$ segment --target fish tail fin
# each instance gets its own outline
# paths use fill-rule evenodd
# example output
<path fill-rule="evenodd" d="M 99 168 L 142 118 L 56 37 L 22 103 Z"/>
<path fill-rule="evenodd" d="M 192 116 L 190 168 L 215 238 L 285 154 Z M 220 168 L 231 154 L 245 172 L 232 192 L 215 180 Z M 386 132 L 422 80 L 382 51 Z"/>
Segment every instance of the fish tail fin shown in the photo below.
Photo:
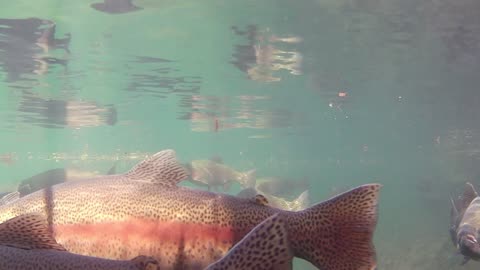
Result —
<path fill-rule="evenodd" d="M 306 190 L 298 196 L 299 197 L 290 202 L 290 205 L 291 211 L 300 211 L 306 209 L 309 205 L 310 203 L 309 192 L 310 191 Z"/>
<path fill-rule="evenodd" d="M 255 187 L 256 183 L 256 170 L 254 169 L 252 170 L 250 170 L 241 174 L 239 181 L 241 185 L 245 188 Z"/>
<path fill-rule="evenodd" d="M 131 260 L 139 270 L 156 269 L 160 269 L 159 266 L 159 262 L 155 259 L 151 257 L 147 256 L 140 255 L 132 259 Z"/>
<path fill-rule="evenodd" d="M 218 261 L 208 266 L 205 270 L 241 269 L 269 269 L 288 270 L 292 269 L 292 264 L 293 254 L 289 246 L 288 237 L 288 233 L 286 228 L 285 219 L 277 213 L 269 217 L 255 227 L 223 257 Z"/>
<path fill-rule="evenodd" d="M 376 268 L 376 254 L 373 242 L 373 238 L 378 216 L 378 200 L 381 184 L 366 184 L 358 187 L 315 205 L 302 211 L 289 214 L 289 232 L 290 244 L 295 256 L 305 259 L 320 269 L 338 270 L 343 269 L 372 270 Z"/>

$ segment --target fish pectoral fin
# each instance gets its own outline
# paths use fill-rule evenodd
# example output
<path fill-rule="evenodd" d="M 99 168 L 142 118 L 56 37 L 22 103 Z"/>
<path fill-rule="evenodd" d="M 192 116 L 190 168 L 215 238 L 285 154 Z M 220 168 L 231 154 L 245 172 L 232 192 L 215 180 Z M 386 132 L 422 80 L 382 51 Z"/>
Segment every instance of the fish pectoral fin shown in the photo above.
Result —
<path fill-rule="evenodd" d="M 178 161 L 174 150 L 169 149 L 158 152 L 138 164 L 124 175 L 132 180 L 136 181 L 149 182 L 157 184 L 161 184 L 167 187 L 174 187 L 180 182 L 188 177 L 188 174 L 186 170 Z"/>
<path fill-rule="evenodd" d="M 62 251 L 67 251 L 64 247 L 57 243 L 49 227 L 48 222 L 45 217 L 39 214 L 24 214 L 8 220 L 0 224 L 0 245 L 29 250 L 38 249 L 46 249 Z"/>
<path fill-rule="evenodd" d="M 205 270 L 236 269 L 275 269 L 288 270 L 292 269 L 293 252 L 291 251 L 288 239 L 288 233 L 286 228 L 285 221 L 279 214 L 274 214 L 255 227 L 222 258 L 216 262 L 208 266 Z"/>

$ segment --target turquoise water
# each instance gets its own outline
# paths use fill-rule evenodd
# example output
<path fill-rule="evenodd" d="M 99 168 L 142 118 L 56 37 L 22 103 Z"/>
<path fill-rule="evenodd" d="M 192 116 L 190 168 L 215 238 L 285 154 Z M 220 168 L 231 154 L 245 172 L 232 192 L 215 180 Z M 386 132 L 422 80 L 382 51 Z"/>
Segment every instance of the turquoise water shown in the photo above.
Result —
<path fill-rule="evenodd" d="M 103 174 L 117 161 L 117 171 L 125 171 L 148 155 L 167 148 L 175 149 L 180 159 L 186 161 L 219 156 L 229 165 L 240 170 L 257 169 L 258 176 L 280 176 L 310 179 L 312 200 L 316 202 L 358 185 L 373 182 L 382 183 L 379 221 L 375 237 L 379 269 L 459 269 L 461 261 L 449 239 L 449 195 L 459 191 L 466 180 L 478 184 L 479 112 L 478 76 L 480 44 L 479 3 L 467 0 L 405 1 L 362 0 L 250 1 L 134 1 L 140 10 L 118 14 L 105 13 L 90 7 L 96 1 L 40 1 L 13 1 L 0 9 L 0 93 L 0 191 L 14 190 L 20 180 L 51 168 L 69 167 Z M 38 40 L 54 21 L 56 26 L 52 41 L 44 46 Z M 297 260 L 295 269 L 310 269 L 307 263 Z M 475 269 L 475 261 L 461 269 Z"/>

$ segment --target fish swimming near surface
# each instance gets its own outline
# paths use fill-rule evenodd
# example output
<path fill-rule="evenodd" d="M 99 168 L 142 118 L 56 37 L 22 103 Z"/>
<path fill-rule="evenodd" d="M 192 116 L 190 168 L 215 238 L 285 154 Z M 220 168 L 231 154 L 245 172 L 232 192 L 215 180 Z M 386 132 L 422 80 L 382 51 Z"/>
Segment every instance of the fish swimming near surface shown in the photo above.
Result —
<path fill-rule="evenodd" d="M 18 186 L 17 190 L 9 193 L 5 193 L 0 195 L 0 205 L 7 204 L 29 194 L 42 189 L 53 186 L 53 185 L 69 181 L 76 181 L 84 179 L 88 179 L 99 176 L 98 172 L 85 171 L 79 170 L 72 168 L 57 168 L 55 169 L 51 169 L 22 180 Z M 116 164 L 112 167 L 111 167 L 107 173 L 107 175 L 115 174 L 116 170 Z"/>
<path fill-rule="evenodd" d="M 451 213 L 451 222 L 450 233 L 453 243 L 464 257 L 463 265 L 471 259 L 476 260 L 480 260 L 480 245 L 478 241 L 480 240 L 480 198 L 472 184 L 467 182 L 465 186 L 463 194 L 455 200 L 451 200 L 452 204 Z"/>
<path fill-rule="evenodd" d="M 34 214 L 25 214 L 6 221 L 0 224 L 0 270 L 38 270 L 42 269 L 51 270 L 153 270 L 155 269 L 159 270 L 157 261 L 151 257 L 143 256 L 138 256 L 130 260 L 112 260 L 75 254 L 66 251 L 64 247 L 57 243 L 49 229 L 47 220 L 42 215 Z"/>
<path fill-rule="evenodd" d="M 253 188 L 248 188 L 238 192 L 237 196 L 241 198 L 251 198 L 259 194 L 263 196 L 267 199 L 269 206 L 284 210 L 293 211 L 297 211 L 306 209 L 310 205 L 309 193 L 308 189 L 301 194 L 300 193 L 299 197 L 291 201 L 289 201 L 284 198 L 279 197 L 262 192 Z"/>
<path fill-rule="evenodd" d="M 207 186 L 209 191 L 212 188 L 216 189 L 221 186 L 224 191 L 228 191 L 232 183 L 236 180 L 242 187 L 246 188 L 255 186 L 256 178 L 256 170 L 250 170 L 246 172 L 239 172 L 224 164 L 219 159 L 211 160 L 193 160 L 185 166 L 189 173 L 189 181 L 195 184 L 203 186 Z"/>
<path fill-rule="evenodd" d="M 288 232 L 286 227 L 286 223 L 283 217 L 278 214 L 275 214 L 258 225 L 239 242 L 220 260 L 208 266 L 205 270 L 234 270 L 253 269 L 260 270 L 283 269 L 291 269 L 292 266 L 293 254 L 288 241 Z"/>
<path fill-rule="evenodd" d="M 96 172 L 84 171 L 72 168 L 57 168 L 55 169 L 48 170 L 25 179 L 20 182 L 19 186 L 17 191 L 19 192 L 21 197 L 41 189 L 55 185 L 61 183 L 69 181 L 73 181 L 92 178 L 100 175 Z M 112 167 L 111 167 L 107 173 L 107 175 L 115 174 L 116 170 L 116 164 Z"/>
<path fill-rule="evenodd" d="M 177 184 L 188 177 L 188 173 L 178 161 L 174 150 L 164 150 L 153 155 L 138 164 L 125 174 L 105 176 L 89 180 L 66 182 L 33 193 L 0 207 L 0 222 L 22 214 L 35 212 L 47 216 L 56 240 L 70 252 L 85 255 L 111 259 L 128 259 L 141 254 L 157 259 L 161 269 L 202 269 L 223 257 L 236 244 L 257 225 L 276 213 L 285 220 L 290 248 L 294 256 L 305 259 L 320 269 L 339 270 L 373 270 L 376 266 L 375 252 L 372 240 L 377 221 L 377 205 L 381 184 L 363 185 L 301 211 L 293 212 L 280 210 L 254 200 L 178 186 Z"/>

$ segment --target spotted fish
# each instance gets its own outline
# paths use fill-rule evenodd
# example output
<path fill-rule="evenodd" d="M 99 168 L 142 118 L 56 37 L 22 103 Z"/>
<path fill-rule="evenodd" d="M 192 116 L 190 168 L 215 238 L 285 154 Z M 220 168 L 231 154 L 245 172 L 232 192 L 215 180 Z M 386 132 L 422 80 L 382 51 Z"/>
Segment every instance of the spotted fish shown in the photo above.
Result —
<path fill-rule="evenodd" d="M 476 260 L 480 260 L 480 245 L 478 241 L 480 241 L 480 198 L 472 184 L 467 182 L 464 191 L 463 195 L 456 200 L 452 200 L 451 223 L 450 231 L 453 243 L 465 258 L 462 264 L 464 264 L 471 259 Z"/>
<path fill-rule="evenodd" d="M 288 234 L 284 218 L 278 214 L 275 214 L 258 225 L 230 250 L 223 258 L 207 267 L 205 270 L 241 270 L 245 269 L 268 270 L 274 269 L 278 270 L 283 269 L 291 269 L 292 265 L 293 254 L 290 248 L 288 240 Z"/>
<path fill-rule="evenodd" d="M 95 179 L 62 183 L 30 194 L 0 208 L 0 222 L 18 215 L 34 212 L 47 216 L 57 241 L 69 251 L 78 254 L 113 259 L 127 259 L 142 254 L 159 260 L 161 269 L 201 269 L 218 260 L 257 225 L 274 214 L 281 216 L 287 225 L 289 243 L 294 256 L 305 259 L 321 269 L 338 270 L 374 269 L 376 264 L 374 247 L 372 240 L 377 220 L 377 202 L 381 184 L 363 185 L 299 212 L 283 211 L 253 200 L 177 186 L 176 184 L 189 176 L 177 160 L 174 150 L 164 150 L 149 157 L 124 174 L 99 177 Z"/>
<path fill-rule="evenodd" d="M 86 256 L 70 253 L 57 243 L 52 234 L 49 230 L 47 221 L 43 216 L 36 214 L 25 214 L 6 221 L 0 225 L 0 270 L 90 270 L 151 270 L 158 269 L 158 263 L 154 258 L 143 256 L 139 256 L 131 260 L 111 260 Z"/>

